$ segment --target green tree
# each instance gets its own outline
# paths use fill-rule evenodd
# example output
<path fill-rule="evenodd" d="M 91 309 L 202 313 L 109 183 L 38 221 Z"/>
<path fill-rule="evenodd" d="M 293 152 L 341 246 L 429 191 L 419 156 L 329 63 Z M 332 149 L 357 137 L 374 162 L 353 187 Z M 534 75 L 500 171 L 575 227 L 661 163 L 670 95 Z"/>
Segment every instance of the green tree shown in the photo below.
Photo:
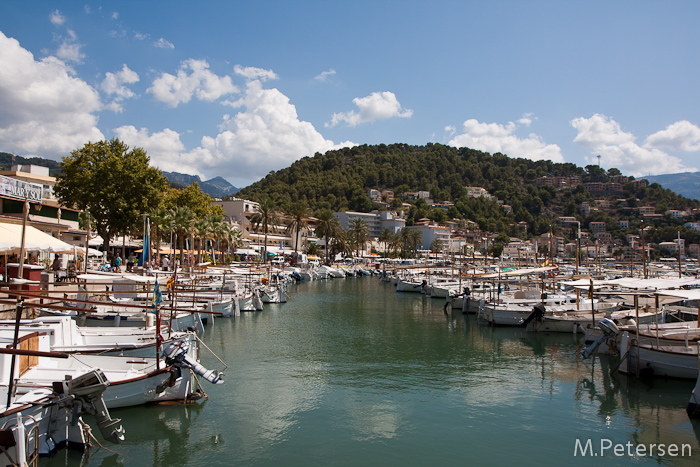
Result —
<path fill-rule="evenodd" d="M 177 241 L 179 245 L 180 257 L 183 262 L 185 257 L 184 246 L 185 238 L 192 227 L 192 224 L 194 220 L 194 214 L 188 208 L 182 207 L 178 207 L 171 211 L 170 218 L 173 227 L 176 233 Z"/>
<path fill-rule="evenodd" d="M 280 219 L 275 210 L 275 207 L 271 200 L 265 199 L 259 203 L 256 213 L 251 217 L 251 223 L 256 232 L 260 229 L 262 229 L 264 236 L 264 240 L 263 261 L 267 263 L 267 247 L 268 235 L 270 231 L 276 231 L 276 226 L 280 223 Z"/>
<path fill-rule="evenodd" d="M 354 242 L 357 249 L 357 256 L 360 257 L 360 249 L 364 247 L 364 245 L 369 237 L 369 228 L 367 224 L 364 220 L 360 218 L 356 218 L 351 221 L 349 227 L 349 233 Z"/>
<path fill-rule="evenodd" d="M 54 192 L 61 203 L 83 210 L 89 211 L 97 232 L 104 240 L 104 250 L 108 249 L 111 238 L 119 232 L 125 232 L 140 222 L 142 214 L 158 206 L 167 187 L 167 181 L 158 169 L 149 166 L 149 159 L 145 151 L 141 148 L 130 150 L 128 146 L 115 138 L 111 140 L 85 144 L 82 148 L 72 151 L 70 156 L 63 157 L 61 164 L 62 170 L 54 187 Z"/>
<path fill-rule="evenodd" d="M 210 214 L 224 215 L 222 208 L 218 205 L 212 205 L 212 198 L 201 190 L 199 184 L 195 182 L 191 185 L 181 190 L 175 189 L 169 189 L 165 199 L 165 207 L 171 209 L 175 207 L 187 207 L 198 218 L 203 218 Z"/>
<path fill-rule="evenodd" d="M 418 257 L 418 249 L 422 242 L 422 233 L 418 230 L 414 229 L 410 229 L 408 241 L 411 249 L 413 253 L 416 258 Z"/>
<path fill-rule="evenodd" d="M 315 232 L 318 237 L 324 239 L 326 247 L 326 255 L 325 262 L 328 263 L 330 251 L 330 240 L 339 235 L 342 229 L 337 219 L 334 217 L 332 212 L 328 210 L 322 210 L 317 214 L 317 218 Z"/>
<path fill-rule="evenodd" d="M 295 254 L 298 252 L 299 236 L 302 230 L 308 227 L 308 219 L 309 214 L 307 208 L 297 202 L 292 208 L 291 212 L 289 213 L 290 219 L 286 229 L 287 233 L 293 235 L 295 240 L 294 247 Z"/>
<path fill-rule="evenodd" d="M 163 232 L 170 226 L 170 218 L 169 213 L 164 207 L 159 207 L 152 210 L 148 213 L 148 217 L 150 220 L 151 228 L 153 232 L 152 239 L 154 239 L 155 253 L 156 257 L 160 262 L 160 245 Z"/>
<path fill-rule="evenodd" d="M 392 239 L 393 234 L 392 233 L 389 229 L 383 229 L 379 237 L 379 241 L 384 244 L 384 255 L 386 258 L 389 243 Z"/>
<path fill-rule="evenodd" d="M 431 243 L 429 247 L 430 251 L 437 256 L 443 249 L 444 247 L 443 242 L 441 239 L 435 238 Z"/>

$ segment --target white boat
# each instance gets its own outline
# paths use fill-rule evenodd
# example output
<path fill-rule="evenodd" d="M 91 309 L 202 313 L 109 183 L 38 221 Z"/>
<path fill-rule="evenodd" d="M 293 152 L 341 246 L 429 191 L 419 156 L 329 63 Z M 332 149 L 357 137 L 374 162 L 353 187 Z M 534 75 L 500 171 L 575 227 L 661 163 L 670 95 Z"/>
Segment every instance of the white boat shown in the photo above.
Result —
<path fill-rule="evenodd" d="M 260 293 L 256 290 L 251 291 L 247 290 L 242 294 L 237 296 L 239 308 L 241 312 L 248 311 L 262 311 L 264 306 L 262 301 L 260 297 Z"/>
<path fill-rule="evenodd" d="M 623 331 L 619 349 L 621 357 L 618 371 L 622 374 L 635 375 L 642 377 L 664 377 L 697 380 L 698 376 L 698 346 L 672 345 L 657 345 L 650 343 L 632 343 L 629 333 Z"/>
<path fill-rule="evenodd" d="M 410 278 L 406 278 L 398 277 L 396 285 L 396 291 L 401 292 L 424 293 L 427 288 L 427 281 L 424 277 Z"/>
<path fill-rule="evenodd" d="M 124 432 L 119 419 L 112 419 L 101 396 L 108 384 L 99 370 L 87 373 L 83 378 L 68 381 L 64 379 L 54 380 L 51 388 L 39 388 L 13 396 L 7 406 L 8 384 L 0 385 L 0 397 L 3 401 L 0 406 L 0 465 L 36 465 L 39 456 L 49 456 L 62 447 L 68 446 L 79 449 L 85 449 L 86 443 L 80 412 L 86 412 L 94 414 L 99 428 L 104 438 L 114 444 L 124 441 Z M 10 364 L 9 359 L 3 359 L 2 364 Z"/>
<path fill-rule="evenodd" d="M 285 290 L 284 286 L 280 285 L 269 285 L 259 288 L 260 298 L 263 303 L 286 303 L 287 301 Z"/>
<path fill-rule="evenodd" d="M 124 356 L 120 355 L 70 354 L 65 360 L 38 356 L 26 359 L 24 364 L 17 367 L 12 378 L 17 380 L 17 395 L 39 389 L 52 388 L 53 381 L 61 381 L 68 378 L 75 379 L 96 369 L 100 369 L 110 383 L 103 395 L 107 408 L 133 406 L 152 402 L 173 401 L 190 401 L 201 397 L 201 393 L 195 390 L 195 381 L 192 375 L 192 370 L 214 383 L 223 382 L 218 372 L 205 370 L 197 361 L 198 346 L 196 340 L 182 340 L 170 343 L 165 349 L 164 354 L 166 358 Z M 50 352 L 53 343 L 59 344 L 66 340 L 56 341 L 66 329 L 60 327 L 61 323 L 49 323 L 41 325 L 18 327 L 19 342 L 22 348 Z M 0 341 L 12 342 L 14 335 L 14 326 L 0 325 Z M 1 381 L 9 381 L 11 377 L 9 364 L 2 366 Z M 77 336 L 72 336 L 75 341 L 79 340 Z"/>

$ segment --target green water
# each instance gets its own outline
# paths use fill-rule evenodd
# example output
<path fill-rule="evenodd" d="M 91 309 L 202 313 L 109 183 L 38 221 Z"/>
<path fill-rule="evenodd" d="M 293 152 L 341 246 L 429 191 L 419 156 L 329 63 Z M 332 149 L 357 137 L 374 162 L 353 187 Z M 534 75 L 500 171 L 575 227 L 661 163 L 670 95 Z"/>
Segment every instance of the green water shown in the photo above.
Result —
<path fill-rule="evenodd" d="M 280 305 L 266 304 L 264 311 L 230 319 L 219 319 L 207 329 L 203 341 L 227 364 L 225 385 L 204 386 L 210 400 L 196 407 L 153 406 L 111 411 L 123 421 L 127 438 L 125 444 L 93 448 L 88 458 L 66 450 L 41 465 L 129 465 L 348 466 L 365 465 L 398 466 L 453 465 L 611 465 L 697 465 L 700 449 L 694 429 L 684 410 L 695 382 L 663 381 L 646 382 L 609 375 L 611 362 L 600 358 L 584 361 L 578 356 L 582 338 L 569 334 L 533 334 L 519 329 L 486 327 L 459 312 L 444 314 L 441 301 L 414 294 L 400 294 L 374 277 L 319 281 L 292 285 L 290 302 Z M 577 439 L 600 452 L 601 439 L 616 443 L 691 445 L 693 457 L 615 455 L 611 447 L 601 458 L 574 456 Z M 222 368 L 216 359 L 203 350 L 202 364 L 209 368 Z"/>

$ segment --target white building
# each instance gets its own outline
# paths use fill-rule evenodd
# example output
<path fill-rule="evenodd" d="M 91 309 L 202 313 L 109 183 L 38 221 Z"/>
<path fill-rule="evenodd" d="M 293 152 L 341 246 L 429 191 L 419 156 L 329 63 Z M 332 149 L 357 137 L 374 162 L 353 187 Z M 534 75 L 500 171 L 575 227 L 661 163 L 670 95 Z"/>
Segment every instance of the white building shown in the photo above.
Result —
<path fill-rule="evenodd" d="M 444 251 L 448 249 L 451 243 L 451 230 L 447 227 L 438 225 L 435 223 L 430 223 L 426 224 L 421 224 L 407 227 L 407 229 L 416 230 L 422 233 L 422 246 L 419 246 L 419 249 L 428 250 L 434 240 L 440 240 L 442 243 Z"/>
<path fill-rule="evenodd" d="M 379 237 L 384 229 L 388 230 L 392 233 L 399 233 L 405 226 L 405 219 L 398 217 L 393 211 L 374 211 L 367 213 L 344 211 L 346 212 L 337 212 L 333 214 L 338 220 L 341 226 L 344 230 L 348 230 L 355 219 L 361 219 L 367 224 L 369 232 L 369 236 L 375 238 Z"/>

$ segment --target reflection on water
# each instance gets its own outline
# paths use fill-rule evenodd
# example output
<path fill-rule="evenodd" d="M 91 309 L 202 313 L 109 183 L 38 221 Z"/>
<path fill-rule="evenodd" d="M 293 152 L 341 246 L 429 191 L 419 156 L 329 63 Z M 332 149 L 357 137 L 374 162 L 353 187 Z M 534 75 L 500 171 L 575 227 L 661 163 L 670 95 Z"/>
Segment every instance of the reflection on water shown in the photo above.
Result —
<path fill-rule="evenodd" d="M 373 277 L 305 283 L 291 286 L 291 300 L 285 305 L 267 305 L 262 313 L 245 313 L 237 319 L 218 319 L 207 330 L 203 341 L 228 364 L 225 384 L 205 387 L 211 399 L 196 407 L 147 407 L 115 411 L 127 430 L 127 442 L 119 446 L 93 450 L 88 465 L 389 465 L 464 464 L 589 465 L 591 459 L 573 456 L 576 439 L 609 439 L 616 443 L 655 444 L 690 443 L 694 453 L 700 454 L 697 436 L 684 411 L 693 382 L 663 381 L 645 382 L 609 374 L 613 363 L 602 357 L 583 361 L 578 353 L 583 344 L 581 335 L 529 333 L 521 329 L 483 327 L 471 316 L 441 309 L 444 302 L 415 294 L 399 294 Z M 626 465 L 632 462 L 671 465 L 690 465 L 692 458 L 617 457 L 608 455 L 595 461 L 608 465 Z M 82 457 L 64 452 L 42 465 L 79 465 Z M 216 359 L 203 353 L 203 366 L 218 367 Z"/>

